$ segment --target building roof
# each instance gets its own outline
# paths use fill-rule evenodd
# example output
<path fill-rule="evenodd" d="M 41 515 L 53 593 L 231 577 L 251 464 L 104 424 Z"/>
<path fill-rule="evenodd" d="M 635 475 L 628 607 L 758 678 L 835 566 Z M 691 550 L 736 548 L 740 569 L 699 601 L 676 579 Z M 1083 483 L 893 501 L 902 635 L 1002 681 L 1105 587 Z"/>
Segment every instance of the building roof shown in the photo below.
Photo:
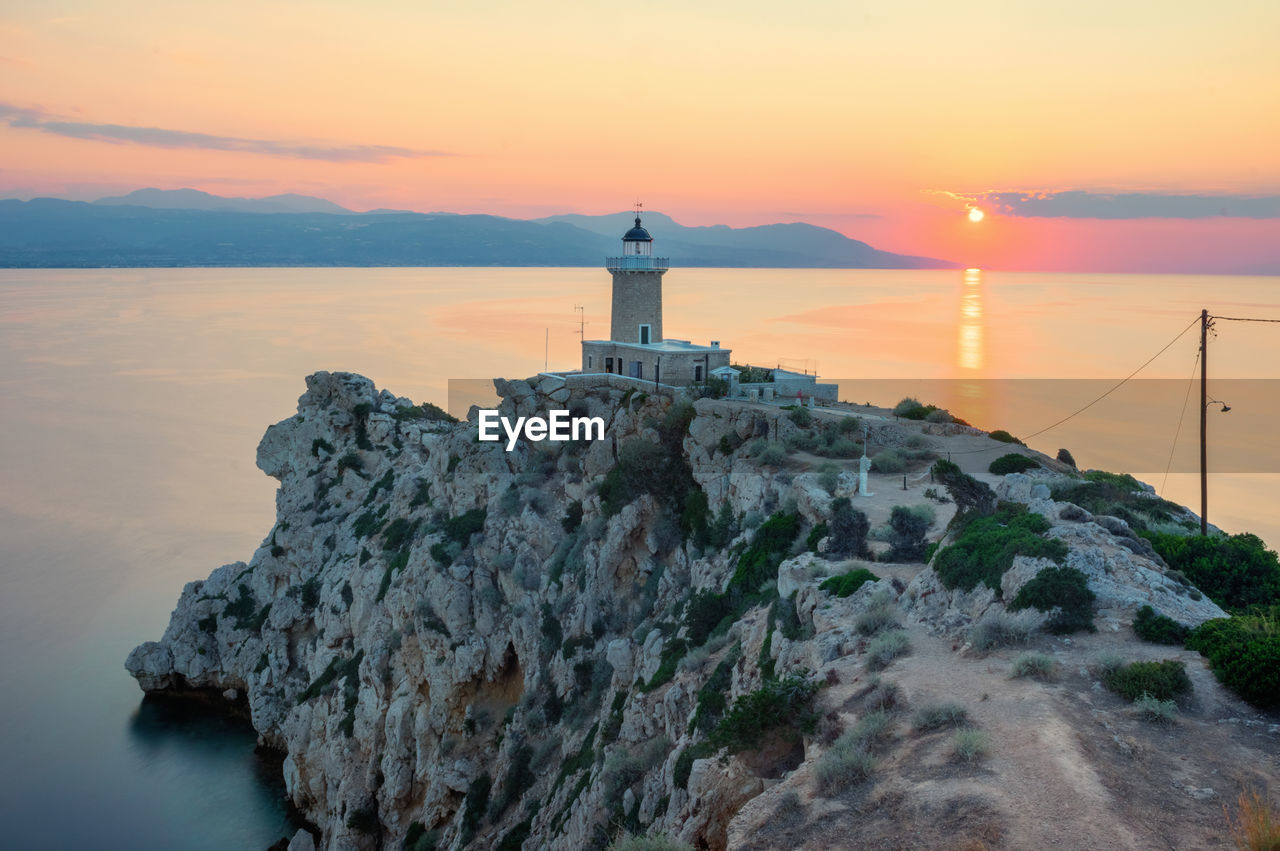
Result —
<path fill-rule="evenodd" d="M 672 339 L 664 339 L 654 343 L 645 344 L 606 340 L 597 340 L 583 341 L 584 346 L 593 344 L 632 348 L 661 353 L 729 353 L 730 349 L 718 347 L 697 345 L 688 341 Z"/>
<path fill-rule="evenodd" d="M 623 235 L 623 241 L 647 241 L 652 242 L 653 238 L 646 229 L 641 226 L 641 220 L 638 215 L 635 219 L 635 225 Z"/>

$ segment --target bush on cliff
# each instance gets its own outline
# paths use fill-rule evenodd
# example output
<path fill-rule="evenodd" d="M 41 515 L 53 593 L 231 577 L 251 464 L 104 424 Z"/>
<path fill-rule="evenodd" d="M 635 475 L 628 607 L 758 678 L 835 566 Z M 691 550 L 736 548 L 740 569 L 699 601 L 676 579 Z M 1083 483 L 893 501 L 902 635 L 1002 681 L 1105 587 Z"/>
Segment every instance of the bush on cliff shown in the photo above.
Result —
<path fill-rule="evenodd" d="M 813 700 L 820 687 L 819 683 L 800 674 L 795 674 L 782 679 L 764 681 L 760 689 L 739 697 L 713 730 L 709 740 L 713 748 L 727 748 L 733 753 L 757 748 L 765 742 L 766 738 L 775 735 L 789 741 L 794 741 L 815 730 L 819 714 L 813 710 Z"/>
<path fill-rule="evenodd" d="M 831 502 L 831 514 L 828 523 L 829 536 L 828 553 L 833 556 L 850 556 L 865 558 L 870 556 L 866 541 L 870 528 L 869 520 L 863 512 L 853 507 L 849 497 L 838 497 Z"/>
<path fill-rule="evenodd" d="M 926 543 L 926 535 L 933 522 L 935 516 L 933 511 L 927 504 L 916 506 L 896 506 L 892 508 L 889 524 L 890 530 L 890 549 L 887 554 L 888 560 L 894 562 L 917 562 L 925 560 Z"/>
<path fill-rule="evenodd" d="M 1102 683 L 1110 690 L 1133 702 L 1146 694 L 1160 700 L 1168 700 L 1191 692 L 1192 686 L 1182 661 L 1177 660 L 1166 660 L 1158 662 L 1152 661 L 1135 662 L 1103 672 Z"/>
<path fill-rule="evenodd" d="M 1218 680 L 1242 698 L 1257 707 L 1271 710 L 1280 709 L 1280 605 L 1255 614 L 1210 620 L 1193 630 L 1187 640 L 1187 647 L 1204 655 Z"/>
<path fill-rule="evenodd" d="M 1151 606 L 1145 605 L 1137 610 L 1133 626 L 1134 632 L 1142 639 L 1152 643 L 1181 646 L 1185 643 L 1190 632 L 1186 626 L 1166 616 L 1158 614 Z"/>
<path fill-rule="evenodd" d="M 1031 469 L 1039 468 L 1041 465 L 1033 459 L 1017 453 L 1010 453 L 993 460 L 989 466 L 989 472 L 996 475 L 1005 475 L 1011 473 L 1021 473 Z"/>
<path fill-rule="evenodd" d="M 705 494 L 694 479 L 682 444 L 696 412 L 689 402 L 681 402 L 671 406 L 661 421 L 655 424 L 659 439 L 657 444 L 640 438 L 634 438 L 620 444 L 617 463 L 604 477 L 598 488 L 605 516 L 612 517 L 640 496 L 650 494 L 670 517 L 674 518 L 686 537 L 691 536 L 701 545 L 707 542 L 709 511 Z"/>
<path fill-rule="evenodd" d="M 947 489 L 958 510 L 957 517 L 968 513 L 991 514 L 996 508 L 996 497 L 994 492 L 988 485 L 961 471 L 957 464 L 945 460 L 938 460 L 932 467 L 933 477 Z"/>
<path fill-rule="evenodd" d="M 1171 568 L 1181 572 L 1198 588 L 1224 609 L 1239 611 L 1255 605 L 1268 606 L 1280 603 L 1280 566 L 1276 552 L 1268 550 L 1261 538 L 1247 533 L 1234 535 L 1188 536 L 1143 531 L 1142 536 L 1146 538 Z"/>
<path fill-rule="evenodd" d="M 847 597 L 851 595 L 867 581 L 877 581 L 879 577 L 865 568 L 858 568 L 846 573 L 830 577 L 822 582 L 819 586 L 819 590 L 826 591 L 837 597 Z"/>
<path fill-rule="evenodd" d="M 1117 474 L 1092 470 L 1085 473 L 1082 480 L 1069 480 L 1051 486 L 1053 499 L 1072 503 L 1094 514 L 1114 516 L 1124 520 L 1135 530 L 1144 530 L 1152 523 L 1169 523 L 1186 514 L 1180 506 L 1149 494 L 1137 480 L 1128 474 Z"/>
<path fill-rule="evenodd" d="M 1067 634 L 1083 630 L 1094 632 L 1092 604 L 1096 596 L 1088 587 L 1086 574 L 1075 568 L 1067 567 L 1049 567 L 1042 570 L 1020 588 L 1008 607 L 1012 611 L 1033 607 L 1041 612 L 1055 611 L 1046 623 L 1046 629 L 1053 634 Z"/>
<path fill-rule="evenodd" d="M 1003 502 L 996 513 L 990 516 L 971 516 L 964 520 L 952 543 L 941 550 L 934 559 L 933 565 L 945 587 L 970 591 L 981 582 L 1000 594 L 1002 575 L 1011 567 L 1015 556 L 1020 555 L 1050 559 L 1061 564 L 1067 555 L 1067 547 L 1062 541 L 1041 537 L 1051 526 L 1043 516 L 1028 511 L 1024 505 Z"/>

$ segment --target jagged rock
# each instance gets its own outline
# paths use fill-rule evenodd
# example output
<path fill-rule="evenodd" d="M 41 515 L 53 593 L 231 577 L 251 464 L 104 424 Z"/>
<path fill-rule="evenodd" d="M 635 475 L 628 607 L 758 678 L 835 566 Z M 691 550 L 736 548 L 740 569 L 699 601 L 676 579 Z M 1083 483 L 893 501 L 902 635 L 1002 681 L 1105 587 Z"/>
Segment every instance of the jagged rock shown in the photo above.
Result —
<path fill-rule="evenodd" d="M 299 829 L 290 840 L 286 851 L 315 851 L 316 847 L 314 839 L 310 833 L 303 829 Z"/>
<path fill-rule="evenodd" d="M 844 600 L 817 590 L 823 574 L 855 565 L 829 565 L 809 552 L 783 561 L 776 584 L 784 605 L 794 605 L 801 633 L 777 623 L 769 636 L 767 608 L 757 607 L 678 667 L 669 653 L 686 639 L 685 603 L 691 591 L 724 591 L 749 534 L 705 555 L 683 547 L 660 494 L 644 493 L 607 518 L 596 485 L 615 465 L 617 446 L 631 440 L 653 440 L 672 402 L 658 394 L 624 394 L 616 388 L 571 389 L 555 377 L 493 382 L 505 414 L 524 414 L 569 405 L 606 419 L 606 439 L 584 446 L 478 443 L 473 425 L 396 419 L 394 412 L 413 403 L 348 372 L 309 375 L 296 415 L 268 428 L 257 450 L 257 465 L 279 481 L 276 524 L 249 561 L 225 565 L 184 588 L 162 640 L 140 645 L 125 663 L 143 690 L 199 690 L 247 705 L 261 742 L 282 752 L 287 795 L 319 832 L 315 845 L 325 849 L 400 847 L 414 822 L 442 830 L 441 847 L 460 847 L 466 798 L 486 774 L 497 797 L 519 758 L 535 778 L 521 803 L 482 821 L 472 847 L 492 847 L 533 811 L 527 848 L 576 849 L 591 845 L 620 803 L 645 825 L 706 848 L 723 848 L 732 816 L 766 785 L 740 758 L 696 760 L 685 790 L 675 785 L 676 758 L 698 739 L 690 726 L 710 673 L 734 651 L 724 693 L 727 703 L 760 687 L 762 655 L 780 671 L 820 668 L 859 649 L 856 619 L 895 587 L 888 581 L 870 582 Z M 786 413 L 732 401 L 698 400 L 681 459 L 715 511 L 724 500 L 733 516 L 772 513 L 792 500 L 810 525 L 827 517 L 831 497 L 813 475 L 763 469 L 732 447 L 755 437 L 784 440 L 798 430 Z M 1048 518 L 1113 622 L 1143 602 L 1188 625 L 1223 614 L 1210 601 L 1196 600 L 1116 524 L 1052 499 L 1041 481 L 1014 475 L 1001 484 L 1004 498 L 1019 497 Z M 928 568 L 915 577 L 900 600 L 908 617 L 940 630 L 960 630 L 1002 603 L 985 586 L 967 594 L 947 591 Z M 635 766 L 653 742 L 668 743 L 626 788 L 608 787 L 607 766 Z M 1020 558 L 1004 579 L 1005 600 L 1045 565 Z M 873 445 L 901 445 L 914 433 L 895 424 L 873 424 Z M 583 505 L 582 524 L 570 534 L 561 522 L 573 500 Z M 857 479 L 846 471 L 837 478 L 837 493 L 852 493 Z M 303 830 L 290 843 L 306 849 L 314 838 Z M 661 667 L 669 678 L 647 690 Z"/>

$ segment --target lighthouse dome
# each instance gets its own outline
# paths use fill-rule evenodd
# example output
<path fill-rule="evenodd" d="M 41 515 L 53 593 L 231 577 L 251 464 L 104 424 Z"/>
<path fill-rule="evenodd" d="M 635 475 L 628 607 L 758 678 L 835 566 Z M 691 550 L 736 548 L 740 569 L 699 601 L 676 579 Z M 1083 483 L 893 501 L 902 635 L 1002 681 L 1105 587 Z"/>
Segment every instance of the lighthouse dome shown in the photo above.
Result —
<path fill-rule="evenodd" d="M 652 242 L 653 238 L 646 229 L 641 226 L 641 218 L 637 216 L 633 227 L 624 234 L 623 241 L 643 241 Z"/>

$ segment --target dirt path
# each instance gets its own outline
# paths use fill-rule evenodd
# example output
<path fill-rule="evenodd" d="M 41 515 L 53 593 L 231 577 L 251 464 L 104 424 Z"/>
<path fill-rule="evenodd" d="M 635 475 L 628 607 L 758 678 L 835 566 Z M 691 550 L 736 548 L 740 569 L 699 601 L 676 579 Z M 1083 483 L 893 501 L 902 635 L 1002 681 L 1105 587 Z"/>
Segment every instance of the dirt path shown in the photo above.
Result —
<path fill-rule="evenodd" d="M 901 688 L 906 703 L 891 741 L 880 750 L 873 779 L 831 800 L 815 796 L 812 768 L 822 745 L 811 746 L 801 767 L 747 805 L 734 821 L 731 847 L 817 849 L 848 848 L 1171 849 L 1232 847 L 1223 811 L 1244 787 L 1268 792 L 1280 782 L 1280 718 L 1259 715 L 1220 688 L 1197 654 L 1141 643 L 1124 632 L 1061 639 L 1044 635 L 1028 647 L 1000 651 L 984 657 L 963 652 L 956 643 L 911 626 L 912 653 L 893 662 L 880 678 Z M 1127 702 L 1101 688 L 1089 666 L 1101 651 L 1117 652 L 1127 660 L 1181 658 L 1196 686 L 1173 725 L 1156 725 L 1136 718 Z M 974 726 L 988 736 L 990 755 L 975 766 L 962 765 L 951 757 L 952 730 L 918 734 L 911 729 L 910 713 L 925 703 L 953 700 L 965 705 Z M 865 710 L 861 698 L 872 678 L 858 652 L 830 664 L 840 682 L 822 691 L 822 710 L 836 713 L 848 728 Z M 1050 654 L 1057 663 L 1057 676 L 1049 682 L 1009 677 L 1012 659 L 1028 649 Z M 798 794 L 801 807 L 786 806 L 788 789 Z"/>

